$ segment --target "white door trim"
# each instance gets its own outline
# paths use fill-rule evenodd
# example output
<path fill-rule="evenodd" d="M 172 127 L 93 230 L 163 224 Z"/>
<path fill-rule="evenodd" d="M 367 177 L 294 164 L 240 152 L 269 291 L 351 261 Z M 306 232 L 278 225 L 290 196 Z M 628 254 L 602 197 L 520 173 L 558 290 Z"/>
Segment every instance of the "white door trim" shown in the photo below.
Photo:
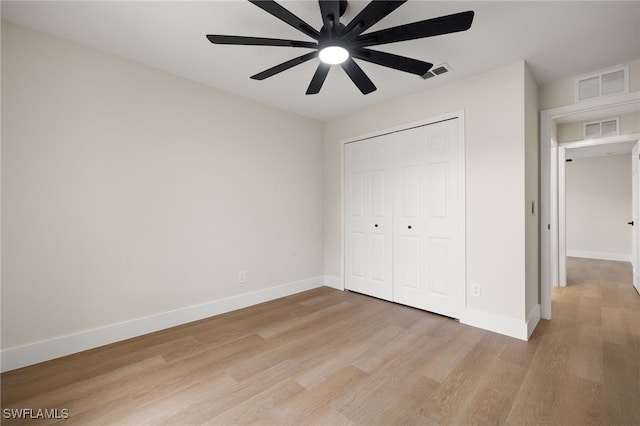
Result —
<path fill-rule="evenodd" d="M 558 252 L 558 285 L 562 287 L 567 285 L 567 278 L 566 259 L 568 251 L 567 247 L 566 232 L 566 159 L 571 156 L 570 151 L 577 148 L 616 144 L 637 141 L 640 137 L 640 133 L 633 133 L 624 135 L 572 142 L 559 144 L 557 157 L 558 159 L 558 243 L 559 247 Z"/>
<path fill-rule="evenodd" d="M 345 145 L 349 143 L 409 129 L 428 125 L 443 121 L 454 119 L 458 119 L 459 132 L 459 136 L 461 147 L 461 178 L 463 183 L 462 187 L 460 204 L 462 212 L 460 223 L 461 247 L 461 256 L 464 263 L 464 267 L 462 273 L 462 280 L 465 284 L 465 294 L 464 309 L 467 309 L 466 294 L 466 236 L 465 217 L 466 207 L 465 203 L 466 179 L 465 150 L 465 119 L 464 110 L 458 110 L 416 121 L 403 124 L 389 128 L 378 130 L 358 136 L 348 138 L 340 141 L 340 157 L 341 193 L 340 212 L 341 210 L 340 235 L 341 289 L 345 290 L 345 213 Z"/>
<path fill-rule="evenodd" d="M 558 285 L 562 287 L 567 286 L 566 265 L 566 254 L 567 250 L 566 239 L 566 146 L 563 145 L 559 146 L 557 155 L 558 167 Z"/>
<path fill-rule="evenodd" d="M 428 125 L 443 121 L 459 118 L 463 123 L 464 119 L 464 110 L 459 110 L 428 118 L 391 127 L 392 128 L 381 129 L 361 135 L 348 138 L 341 140 L 342 148 L 346 144 L 376 137 L 409 129 Z"/>
<path fill-rule="evenodd" d="M 640 211 L 639 207 L 640 199 L 639 195 L 640 183 L 639 166 L 640 168 L 640 142 L 636 142 L 632 150 L 632 234 L 632 252 L 631 256 L 632 270 L 632 279 L 633 285 L 640 294 L 639 268 L 640 266 L 639 256 L 640 240 L 639 241 L 640 233 L 639 231 L 640 221 L 639 215 Z"/>
<path fill-rule="evenodd" d="M 598 110 L 616 106 L 640 102 L 640 92 L 635 92 L 603 98 L 571 105 L 544 110 L 540 114 L 540 181 L 541 207 L 540 226 L 541 234 L 540 238 L 541 286 L 541 319 L 551 319 L 551 286 L 559 285 L 559 256 L 558 165 L 558 143 L 552 131 L 553 125 L 555 119 L 579 113 Z"/>

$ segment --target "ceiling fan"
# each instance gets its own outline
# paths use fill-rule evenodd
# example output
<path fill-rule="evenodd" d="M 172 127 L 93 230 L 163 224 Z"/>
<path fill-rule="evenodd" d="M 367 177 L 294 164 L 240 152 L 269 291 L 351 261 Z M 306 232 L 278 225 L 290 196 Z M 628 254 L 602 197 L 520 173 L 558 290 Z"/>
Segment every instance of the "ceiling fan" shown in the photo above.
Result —
<path fill-rule="evenodd" d="M 407 1 L 372 1 L 345 26 L 339 22 L 347 7 L 347 0 L 320 0 L 319 4 L 323 22 L 322 28 L 318 31 L 273 0 L 248 0 L 253 4 L 312 38 L 316 42 L 244 36 L 220 35 L 207 35 L 208 40 L 215 44 L 243 45 L 283 46 L 313 49 L 314 51 L 277 65 L 250 77 L 256 80 L 263 80 L 300 64 L 319 57 L 320 61 L 306 92 L 307 95 L 319 93 L 331 66 L 338 63 L 362 93 L 367 94 L 377 90 L 375 85 L 353 59 L 355 58 L 394 69 L 418 75 L 425 75 L 434 64 L 410 58 L 367 48 L 373 46 L 446 34 L 468 30 L 471 26 L 474 15 L 474 11 L 468 11 L 393 27 L 363 34 L 367 30 Z"/>

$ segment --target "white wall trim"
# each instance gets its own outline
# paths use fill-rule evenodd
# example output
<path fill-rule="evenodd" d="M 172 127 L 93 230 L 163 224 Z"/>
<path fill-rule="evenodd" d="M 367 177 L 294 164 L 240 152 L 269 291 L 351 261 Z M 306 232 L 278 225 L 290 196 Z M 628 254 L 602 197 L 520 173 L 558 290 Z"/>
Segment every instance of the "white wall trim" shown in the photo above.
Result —
<path fill-rule="evenodd" d="M 566 260 L 567 245 L 566 226 L 566 146 L 559 146 L 557 151 L 558 171 L 557 177 L 558 187 L 558 199 L 557 203 L 558 213 L 558 269 L 557 282 L 559 286 L 563 287 L 567 285 Z"/>
<path fill-rule="evenodd" d="M 468 309 L 464 312 L 460 321 L 461 323 L 504 335 L 522 340 L 527 341 L 529 336 L 529 326 L 528 322 L 517 320 L 513 318 L 487 312 Z"/>
<path fill-rule="evenodd" d="M 541 318 L 541 308 L 540 304 L 537 304 L 529 315 L 527 322 L 527 341 L 530 337 Z"/>
<path fill-rule="evenodd" d="M 628 133 L 621 135 L 613 136 L 584 140 L 572 142 L 558 143 L 558 147 L 563 147 L 567 149 L 573 149 L 585 147 L 589 147 L 622 143 L 633 141 L 640 139 L 640 133 Z"/>
<path fill-rule="evenodd" d="M 572 257 L 584 258 L 604 260 L 614 261 L 631 262 L 632 258 L 630 254 L 619 253 L 605 252 L 600 252 L 580 250 L 567 250 L 567 256 Z"/>
<path fill-rule="evenodd" d="M 395 126 L 389 128 L 381 129 L 361 135 L 341 140 L 342 150 L 344 153 L 344 145 L 349 143 L 372 138 L 413 128 L 437 123 L 441 121 L 451 120 L 456 118 L 461 119 L 461 122 L 464 123 L 464 110 L 457 110 L 424 119 L 406 123 Z M 344 164 L 342 164 L 344 170 Z"/>
<path fill-rule="evenodd" d="M 116 342 L 221 314 L 323 286 L 325 282 L 323 275 L 286 284 L 183 308 L 66 335 L 21 346 L 2 350 L 0 354 L 2 372 L 8 371 Z"/>
<path fill-rule="evenodd" d="M 344 281 L 342 277 L 335 276 L 329 275 L 325 275 L 324 278 L 324 285 L 338 290 L 344 290 Z"/>

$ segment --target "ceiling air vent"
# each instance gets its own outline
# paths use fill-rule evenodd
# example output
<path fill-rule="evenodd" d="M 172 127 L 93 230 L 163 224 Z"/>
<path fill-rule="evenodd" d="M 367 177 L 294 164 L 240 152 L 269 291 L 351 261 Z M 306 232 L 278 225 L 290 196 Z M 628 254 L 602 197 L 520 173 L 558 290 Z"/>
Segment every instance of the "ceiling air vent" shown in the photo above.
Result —
<path fill-rule="evenodd" d="M 629 89 L 629 66 L 624 67 L 608 71 L 600 74 L 587 76 L 576 80 L 575 86 L 576 102 L 578 102 L 616 94 L 628 93 Z"/>
<path fill-rule="evenodd" d="M 584 138 L 589 139 L 603 137 L 615 136 L 619 134 L 619 118 L 614 118 L 595 122 L 584 123 Z"/>
<path fill-rule="evenodd" d="M 423 79 L 428 79 L 448 72 L 452 71 L 452 69 L 447 63 L 443 63 L 430 69 L 427 73 L 423 75 Z"/>

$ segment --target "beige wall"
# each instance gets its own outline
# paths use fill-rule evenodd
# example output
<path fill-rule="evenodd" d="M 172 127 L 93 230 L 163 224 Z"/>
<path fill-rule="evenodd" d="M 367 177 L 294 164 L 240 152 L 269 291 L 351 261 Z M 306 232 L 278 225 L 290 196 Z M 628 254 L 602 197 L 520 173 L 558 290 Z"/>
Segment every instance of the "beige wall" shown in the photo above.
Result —
<path fill-rule="evenodd" d="M 482 284 L 482 298 L 467 297 L 468 308 L 524 321 L 526 314 L 525 300 L 526 266 L 526 254 L 525 217 L 529 200 L 536 192 L 537 179 L 533 178 L 525 184 L 525 134 L 533 135 L 532 121 L 525 127 L 525 118 L 532 120 L 532 104 L 525 112 L 525 95 L 535 91 L 532 81 L 527 77 L 526 64 L 521 62 L 460 81 L 370 108 L 326 123 L 324 139 L 325 175 L 324 183 L 325 223 L 325 274 L 337 277 L 342 276 L 340 239 L 341 227 L 341 141 L 348 138 L 458 110 L 465 111 L 466 177 L 466 245 L 467 287 L 472 281 Z M 532 161 L 527 164 L 532 170 L 536 167 Z M 535 279 L 532 271 L 530 279 Z"/>
<path fill-rule="evenodd" d="M 630 69 L 629 82 L 629 92 L 635 92 L 640 90 L 640 58 L 627 63 L 615 65 L 602 69 L 560 80 L 541 86 L 539 92 L 539 106 L 541 111 L 562 106 L 571 105 L 575 103 L 575 83 L 576 79 L 593 74 L 597 74 L 608 70 L 618 68 L 625 65 L 629 65 Z"/>
<path fill-rule="evenodd" d="M 2 256 L 2 349 L 13 347 L 326 274 L 341 277 L 340 217 L 341 143 L 343 139 L 453 111 L 464 110 L 466 155 L 466 280 L 482 284 L 482 298 L 467 298 L 468 308 L 524 321 L 537 301 L 537 221 L 530 213 L 530 203 L 537 198 L 537 152 L 531 141 L 537 139 L 536 87 L 524 61 L 333 120 L 324 125 L 56 38 L 3 22 L 2 33 Z M 247 270 L 247 284 L 236 283 L 239 270 Z"/>
<path fill-rule="evenodd" d="M 586 121 L 582 121 L 570 123 L 562 123 L 557 126 L 558 131 L 557 136 L 557 141 L 561 143 L 584 140 L 584 123 L 615 118 L 610 115 L 606 115 L 598 119 L 591 119 Z M 619 134 L 624 135 L 622 134 L 640 133 L 640 112 L 633 113 L 629 113 L 618 116 L 620 120 L 619 123 Z"/>
<path fill-rule="evenodd" d="M 627 224 L 632 218 L 631 189 L 631 155 L 575 159 L 566 165 L 566 214 L 567 250 L 570 255 L 572 251 L 631 255 L 631 227 Z"/>
<path fill-rule="evenodd" d="M 2 349 L 9 348 L 313 277 L 323 274 L 322 167 L 322 124 L 56 38 L 2 22 Z M 238 271 L 247 270 L 247 284 L 238 285 Z"/>

